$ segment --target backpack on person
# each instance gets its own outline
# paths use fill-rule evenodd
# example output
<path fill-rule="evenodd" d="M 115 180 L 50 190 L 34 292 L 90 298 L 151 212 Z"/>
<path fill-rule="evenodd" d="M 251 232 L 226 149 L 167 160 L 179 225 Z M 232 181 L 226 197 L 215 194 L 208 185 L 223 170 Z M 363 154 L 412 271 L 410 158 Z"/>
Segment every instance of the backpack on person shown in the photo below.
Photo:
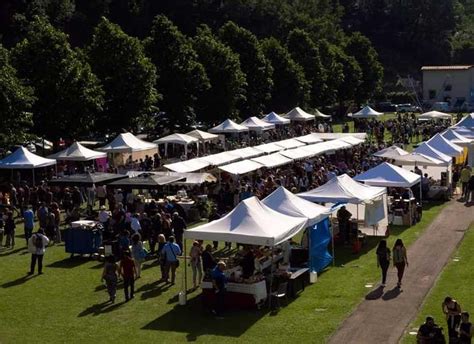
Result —
<path fill-rule="evenodd" d="M 43 249 L 43 239 L 41 235 L 37 234 L 35 235 L 34 246 L 38 249 Z"/>

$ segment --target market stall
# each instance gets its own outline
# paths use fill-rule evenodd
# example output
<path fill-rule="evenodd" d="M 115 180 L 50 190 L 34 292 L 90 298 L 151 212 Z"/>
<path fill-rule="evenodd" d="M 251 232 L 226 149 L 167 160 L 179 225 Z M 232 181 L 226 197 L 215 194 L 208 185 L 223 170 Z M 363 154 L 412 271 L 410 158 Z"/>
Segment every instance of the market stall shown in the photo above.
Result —
<path fill-rule="evenodd" d="M 250 117 L 240 124 L 246 127 L 251 131 L 258 132 L 263 132 L 263 131 L 275 129 L 275 124 L 266 122 L 254 116 Z"/>
<path fill-rule="evenodd" d="M 223 241 L 247 245 L 242 253 L 228 259 L 225 273 L 229 280 L 227 287 L 227 306 L 235 305 L 242 307 L 246 305 L 254 307 L 266 299 L 269 290 L 272 290 L 273 272 L 277 271 L 277 264 L 283 257 L 283 250 L 276 247 L 281 244 L 286 242 L 306 227 L 307 218 L 288 216 L 271 209 L 255 197 L 251 197 L 241 202 L 229 213 L 220 219 L 211 222 L 185 231 L 184 239 Z M 210 283 L 203 285 L 203 300 L 206 306 L 212 304 L 214 292 Z M 291 275 L 289 271 L 284 272 Z M 250 271 L 248 268 L 250 262 Z"/>
<path fill-rule="evenodd" d="M 162 144 L 165 146 L 164 153 L 165 157 L 168 157 L 168 145 L 178 145 L 184 147 L 184 156 L 187 157 L 188 153 L 188 146 L 192 144 L 196 145 L 196 152 L 199 153 L 199 139 L 193 136 L 188 135 L 184 134 L 175 133 L 159 139 L 153 142 L 159 145 Z"/>
<path fill-rule="evenodd" d="M 354 180 L 346 174 L 330 179 L 326 184 L 314 189 L 297 195 L 311 202 L 334 204 L 344 203 L 348 211 L 352 214 L 351 219 L 351 241 L 357 241 L 358 237 L 357 233 L 361 232 L 367 235 L 385 235 L 388 224 L 388 217 L 386 195 L 387 191 L 385 187 L 375 187 L 362 184 Z M 339 228 L 339 223 L 333 219 L 334 232 L 337 233 Z"/>
<path fill-rule="evenodd" d="M 24 147 L 19 147 L 12 153 L 0 161 L 0 169 L 8 169 L 12 171 L 15 170 L 32 170 L 32 177 L 33 185 L 35 185 L 35 169 L 49 166 L 56 165 L 56 160 L 44 158 L 40 156 L 34 154 L 29 151 Z"/>
<path fill-rule="evenodd" d="M 104 151 L 110 154 L 110 160 L 113 165 L 116 166 L 126 165 L 128 161 L 133 161 L 143 159 L 147 156 L 152 156 L 158 152 L 158 148 L 157 144 L 144 141 L 138 138 L 131 133 L 128 132 L 119 134 L 114 140 L 99 149 L 99 150 Z"/>
<path fill-rule="evenodd" d="M 293 122 L 304 122 L 311 121 L 315 119 L 315 116 L 306 112 L 299 107 L 296 107 L 287 113 L 284 117 L 288 119 Z"/>
<path fill-rule="evenodd" d="M 279 115 L 274 112 L 270 112 L 272 113 L 267 114 L 262 120 L 266 122 L 271 123 L 275 125 L 285 125 L 290 124 L 290 119 L 285 118 Z"/>
<path fill-rule="evenodd" d="M 362 119 L 377 118 L 383 115 L 383 113 L 379 112 L 376 111 L 369 106 L 366 106 L 359 111 L 355 113 L 352 113 L 348 114 L 348 116 L 353 118 Z"/>
<path fill-rule="evenodd" d="M 419 199 L 421 201 L 422 188 L 421 183 L 421 176 L 397 166 L 385 162 L 365 172 L 354 177 L 354 179 L 367 185 L 376 186 L 380 186 L 389 188 L 388 206 L 388 216 L 389 222 L 398 225 L 405 225 L 410 226 L 417 222 L 421 217 L 421 206 L 413 195 L 414 191 L 418 191 Z"/>

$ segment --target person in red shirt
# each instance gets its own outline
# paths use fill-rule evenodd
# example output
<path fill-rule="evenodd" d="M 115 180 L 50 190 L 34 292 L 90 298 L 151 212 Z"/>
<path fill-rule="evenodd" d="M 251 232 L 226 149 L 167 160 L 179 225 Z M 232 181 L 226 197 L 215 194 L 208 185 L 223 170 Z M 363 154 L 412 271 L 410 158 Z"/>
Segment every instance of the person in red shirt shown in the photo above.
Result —
<path fill-rule="evenodd" d="M 122 258 L 120 262 L 119 270 L 122 277 L 123 277 L 125 298 L 127 302 L 134 297 L 134 284 L 137 273 L 134 260 L 131 256 L 130 251 L 125 251 Z M 130 293 L 128 292 L 130 288 Z"/>

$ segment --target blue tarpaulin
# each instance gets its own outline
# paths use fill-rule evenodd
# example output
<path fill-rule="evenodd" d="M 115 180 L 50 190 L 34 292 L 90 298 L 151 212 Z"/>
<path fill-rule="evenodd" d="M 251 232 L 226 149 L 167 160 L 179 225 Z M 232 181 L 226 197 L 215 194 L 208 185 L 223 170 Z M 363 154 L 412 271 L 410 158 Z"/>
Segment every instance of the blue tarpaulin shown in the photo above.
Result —
<path fill-rule="evenodd" d="M 333 258 L 328 251 L 328 246 L 331 240 L 331 234 L 329 226 L 329 219 L 327 218 L 313 226 L 310 230 L 310 271 L 320 272 L 332 262 Z"/>

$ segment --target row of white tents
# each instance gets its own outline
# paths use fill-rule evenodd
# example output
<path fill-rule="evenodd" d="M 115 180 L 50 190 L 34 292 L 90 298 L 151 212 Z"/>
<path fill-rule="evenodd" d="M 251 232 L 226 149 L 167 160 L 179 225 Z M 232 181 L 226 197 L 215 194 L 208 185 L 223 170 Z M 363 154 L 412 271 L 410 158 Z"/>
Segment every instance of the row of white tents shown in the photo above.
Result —
<path fill-rule="evenodd" d="M 175 172 L 192 172 L 211 167 L 218 167 L 222 170 L 231 174 L 239 175 L 251 172 L 264 167 L 271 168 L 291 163 L 295 160 L 299 160 L 314 157 L 321 154 L 333 152 L 340 149 L 346 149 L 364 142 L 366 134 L 364 133 L 348 134 L 334 133 L 330 136 L 326 135 L 325 138 L 332 138 L 332 140 L 324 142 L 319 133 L 313 133 L 308 135 L 255 146 L 237 149 L 166 165 L 165 168 Z"/>

